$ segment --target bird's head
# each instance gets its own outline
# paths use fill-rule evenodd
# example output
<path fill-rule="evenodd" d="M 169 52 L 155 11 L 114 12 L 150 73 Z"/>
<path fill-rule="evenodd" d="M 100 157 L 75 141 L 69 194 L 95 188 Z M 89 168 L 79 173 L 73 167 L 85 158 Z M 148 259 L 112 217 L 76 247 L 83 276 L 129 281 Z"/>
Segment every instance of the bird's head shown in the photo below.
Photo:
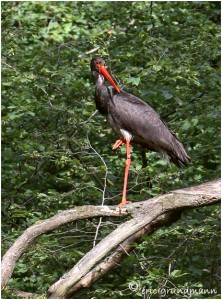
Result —
<path fill-rule="evenodd" d="M 91 63 L 91 71 L 93 72 L 97 72 L 101 74 L 107 79 L 117 92 L 120 92 L 120 90 L 109 73 L 108 72 L 105 65 L 105 61 L 102 58 L 98 57 L 94 57 L 96 58 L 92 58 Z"/>

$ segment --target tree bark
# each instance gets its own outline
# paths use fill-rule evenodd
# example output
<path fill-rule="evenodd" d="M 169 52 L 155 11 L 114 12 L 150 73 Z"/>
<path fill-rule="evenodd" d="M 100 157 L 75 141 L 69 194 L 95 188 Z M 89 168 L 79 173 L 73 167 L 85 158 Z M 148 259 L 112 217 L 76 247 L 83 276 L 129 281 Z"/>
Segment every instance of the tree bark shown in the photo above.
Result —
<path fill-rule="evenodd" d="M 3 257 L 1 267 L 2 273 L 2 279 L 1 286 L 3 290 L 5 288 L 13 272 L 15 265 L 17 261 L 38 236 L 47 233 L 56 229 L 63 225 L 68 224 L 77 220 L 95 217 L 106 216 L 117 216 L 121 217 L 118 210 L 115 206 L 111 207 L 105 206 L 92 206 L 88 206 L 76 207 L 73 209 L 65 211 L 54 216 L 46 220 L 37 222 L 26 230 L 15 242 L 6 253 Z M 123 212 L 123 216 L 127 214 L 126 212 Z"/>
<path fill-rule="evenodd" d="M 91 285 L 110 270 L 128 254 L 132 249 L 132 243 L 139 240 L 145 234 L 151 234 L 158 228 L 164 225 L 177 221 L 182 211 L 193 208 L 215 204 L 220 201 L 220 180 L 215 180 L 191 188 L 176 190 L 168 194 L 155 197 L 146 201 L 129 204 L 120 211 L 117 206 L 86 206 L 80 207 L 60 213 L 49 219 L 39 222 L 30 227 L 20 236 L 6 253 L 3 258 L 2 263 L 2 288 L 5 288 L 13 272 L 16 262 L 26 250 L 29 246 L 38 236 L 55 229 L 61 226 L 77 220 L 94 217 L 109 216 L 122 217 L 128 215 L 132 216 L 132 219 L 122 224 L 116 229 L 108 235 L 81 259 L 69 272 L 65 274 L 55 283 L 49 288 L 49 298 L 60 299 L 65 299 L 71 297 L 74 293 L 83 288 Z M 106 257 L 110 252 L 110 256 Z"/>
<path fill-rule="evenodd" d="M 138 243 L 145 234 L 150 235 L 156 230 L 164 225 L 168 225 L 176 221 L 180 218 L 180 213 L 174 214 L 176 213 L 165 213 L 157 218 L 150 224 L 146 226 L 134 234 L 119 245 L 113 253 L 106 258 L 78 281 L 69 291 L 66 295 L 66 299 L 72 296 L 79 291 L 85 288 L 87 288 L 93 285 L 93 283 L 102 277 L 117 266 L 119 262 L 121 262 L 133 249 L 133 245 L 136 241 Z"/>

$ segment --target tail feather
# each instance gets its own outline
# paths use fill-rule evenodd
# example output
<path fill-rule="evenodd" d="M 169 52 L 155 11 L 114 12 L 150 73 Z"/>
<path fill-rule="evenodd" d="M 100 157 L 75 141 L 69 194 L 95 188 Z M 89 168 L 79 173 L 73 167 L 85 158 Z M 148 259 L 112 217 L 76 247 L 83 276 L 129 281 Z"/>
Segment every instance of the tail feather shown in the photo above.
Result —
<path fill-rule="evenodd" d="M 186 151 L 183 145 L 178 141 L 180 140 L 174 140 L 174 143 L 172 148 L 171 151 L 166 151 L 165 154 L 169 157 L 170 161 L 174 163 L 176 166 L 180 167 L 184 167 L 188 165 L 188 164 L 191 160 Z"/>

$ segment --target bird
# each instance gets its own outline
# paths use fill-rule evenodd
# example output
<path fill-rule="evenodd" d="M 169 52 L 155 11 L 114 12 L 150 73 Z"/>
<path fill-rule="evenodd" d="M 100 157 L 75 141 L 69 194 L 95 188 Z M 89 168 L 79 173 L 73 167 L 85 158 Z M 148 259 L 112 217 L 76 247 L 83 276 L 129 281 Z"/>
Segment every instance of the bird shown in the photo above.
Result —
<path fill-rule="evenodd" d="M 150 105 L 139 98 L 129 93 L 118 87 L 118 86 L 108 71 L 104 59 L 100 57 L 95 57 L 91 59 L 91 72 L 96 81 L 95 94 L 95 102 L 97 110 L 103 115 L 105 116 L 110 126 L 119 137 L 113 146 L 115 150 L 123 144 L 126 144 L 126 152 L 125 171 L 122 196 L 122 199 L 119 205 L 120 208 L 126 204 L 131 203 L 127 199 L 127 190 L 128 178 L 131 161 L 131 151 L 130 147 L 131 143 L 136 143 L 149 150 L 160 153 L 164 157 L 174 164 L 179 167 L 187 166 L 190 161 L 190 159 L 183 145 L 178 138 L 176 134 L 172 132 L 156 111 Z M 108 87 L 105 83 L 105 78 L 112 85 Z"/>

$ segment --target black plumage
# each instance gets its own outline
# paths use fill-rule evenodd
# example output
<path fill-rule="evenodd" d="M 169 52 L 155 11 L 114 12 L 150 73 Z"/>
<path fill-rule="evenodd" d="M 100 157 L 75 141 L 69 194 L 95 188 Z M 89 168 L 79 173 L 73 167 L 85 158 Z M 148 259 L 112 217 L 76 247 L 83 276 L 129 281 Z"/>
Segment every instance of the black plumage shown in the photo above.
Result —
<path fill-rule="evenodd" d="M 95 100 L 97 108 L 101 114 L 105 115 L 112 129 L 124 140 L 127 138 L 132 141 L 150 150 L 161 153 L 165 157 L 178 166 L 186 166 L 190 159 L 185 150 L 184 147 L 176 135 L 168 127 L 152 107 L 137 97 L 120 89 L 116 86 L 106 86 L 104 80 L 104 72 L 105 61 L 101 58 L 97 57 L 92 59 L 91 64 L 92 75 L 96 78 L 96 91 Z M 108 79 L 111 83 L 113 85 L 113 83 Z"/>

